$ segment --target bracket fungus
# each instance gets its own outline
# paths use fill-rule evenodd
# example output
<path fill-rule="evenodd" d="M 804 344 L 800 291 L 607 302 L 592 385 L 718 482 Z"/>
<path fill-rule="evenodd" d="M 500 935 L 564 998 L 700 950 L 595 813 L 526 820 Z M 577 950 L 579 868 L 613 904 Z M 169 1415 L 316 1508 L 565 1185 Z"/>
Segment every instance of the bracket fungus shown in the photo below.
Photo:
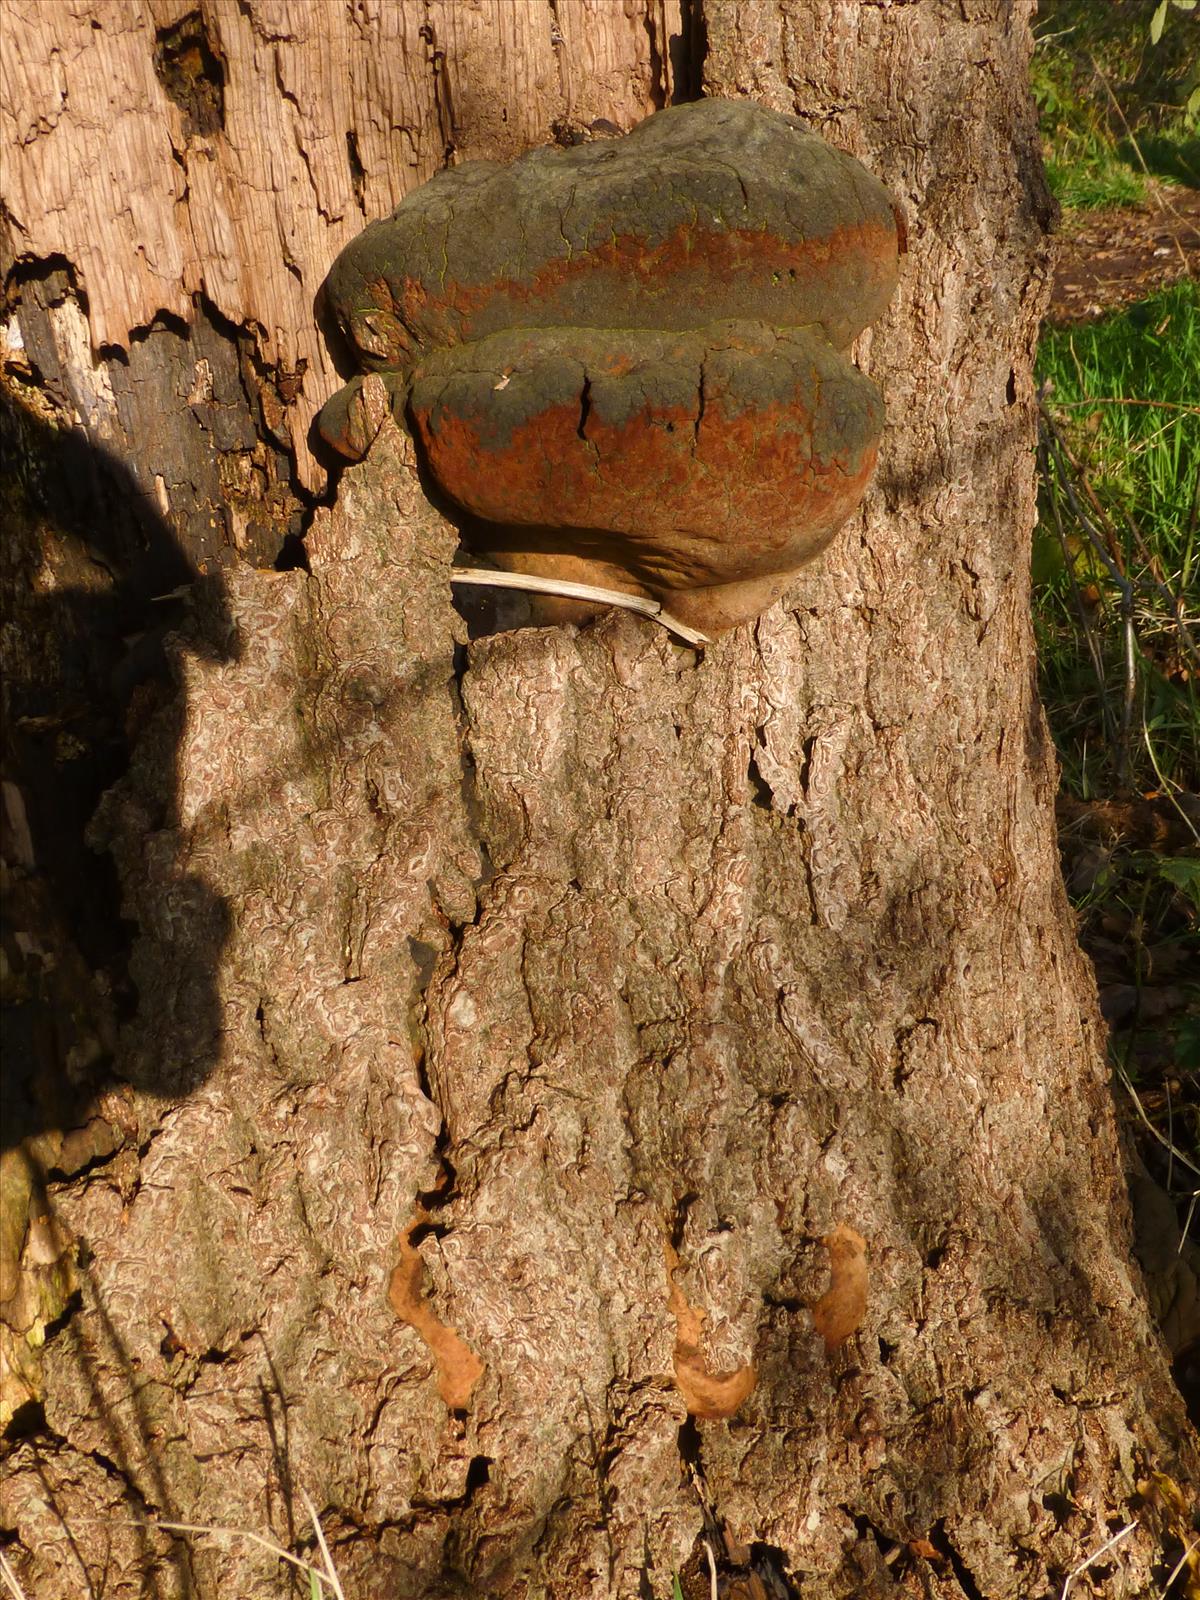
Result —
<path fill-rule="evenodd" d="M 364 374 L 380 373 L 398 421 L 412 433 L 429 484 L 459 515 L 464 542 L 508 571 L 599 585 L 649 597 L 686 622 L 713 635 L 757 615 L 777 598 L 797 569 L 820 552 L 859 503 L 874 465 L 884 415 L 880 392 L 844 354 L 857 335 L 883 313 L 896 284 L 904 227 L 889 193 L 859 162 L 806 131 L 800 120 L 745 102 L 709 100 L 661 110 L 620 139 L 531 151 L 509 166 L 477 160 L 439 174 L 340 253 L 323 288 L 325 302 Z M 329 401 L 318 420 L 323 438 L 351 460 L 366 453 L 374 410 L 360 375 Z"/>

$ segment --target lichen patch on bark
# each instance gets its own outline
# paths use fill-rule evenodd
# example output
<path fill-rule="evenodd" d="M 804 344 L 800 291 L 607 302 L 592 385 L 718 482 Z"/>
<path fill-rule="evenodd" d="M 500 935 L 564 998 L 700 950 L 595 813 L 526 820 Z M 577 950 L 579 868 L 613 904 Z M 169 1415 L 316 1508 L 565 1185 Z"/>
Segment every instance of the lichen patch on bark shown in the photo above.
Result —
<path fill-rule="evenodd" d="M 454 1329 L 439 1320 L 425 1293 L 424 1263 L 412 1236 L 430 1220 L 425 1212 L 419 1211 L 398 1238 L 399 1259 L 389 1279 L 388 1298 L 398 1317 L 415 1331 L 427 1345 L 436 1362 L 438 1391 L 450 1411 L 466 1409 L 475 1385 L 484 1372 L 484 1364 Z"/>
<path fill-rule="evenodd" d="M 821 1241 L 829 1252 L 831 1285 L 813 1308 L 813 1322 L 829 1353 L 839 1347 L 857 1331 L 866 1313 L 868 1280 L 866 1241 L 855 1229 L 844 1223 L 840 1223 Z"/>
<path fill-rule="evenodd" d="M 677 1278 L 680 1261 L 669 1240 L 664 1247 L 668 1285 L 668 1307 L 676 1321 L 673 1361 L 675 1383 L 691 1415 L 704 1420 L 726 1420 L 734 1416 L 754 1389 L 757 1381 L 757 1371 L 753 1361 L 729 1370 L 714 1372 L 710 1369 L 702 1349 L 703 1328 L 707 1313 L 691 1304 Z"/>

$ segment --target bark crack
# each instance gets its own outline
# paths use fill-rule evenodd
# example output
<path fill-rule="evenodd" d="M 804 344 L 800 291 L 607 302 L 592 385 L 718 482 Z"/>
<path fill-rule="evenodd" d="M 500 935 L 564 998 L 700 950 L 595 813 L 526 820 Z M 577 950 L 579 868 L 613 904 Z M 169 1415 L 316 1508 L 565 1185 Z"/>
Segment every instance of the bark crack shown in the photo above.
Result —
<path fill-rule="evenodd" d="M 570 106 L 566 88 L 566 73 L 563 49 L 564 39 L 561 31 L 558 0 L 549 0 L 549 17 L 550 39 L 555 59 L 558 90 L 564 109 L 564 115 L 569 117 Z"/>
<path fill-rule="evenodd" d="M 427 62 L 432 73 L 434 108 L 443 147 L 443 163 L 448 165 L 456 149 L 454 113 L 451 94 L 445 70 L 446 52 L 438 47 L 435 27 L 429 12 L 429 0 L 426 0 L 426 20 L 417 34 L 428 46 Z"/>
<path fill-rule="evenodd" d="M 986 1600 L 983 1593 L 957 1547 L 947 1531 L 944 1519 L 939 1519 L 931 1529 L 930 1543 L 948 1559 L 956 1580 L 966 1600 Z"/>

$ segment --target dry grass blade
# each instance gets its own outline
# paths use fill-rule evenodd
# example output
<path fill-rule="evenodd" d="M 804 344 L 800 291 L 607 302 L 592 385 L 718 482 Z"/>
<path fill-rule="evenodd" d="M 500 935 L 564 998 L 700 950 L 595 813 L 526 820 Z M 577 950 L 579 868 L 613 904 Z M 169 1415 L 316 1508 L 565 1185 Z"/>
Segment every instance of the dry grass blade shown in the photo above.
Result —
<path fill-rule="evenodd" d="M 1200 1176 L 1200 1167 L 1186 1156 L 1183 1152 L 1156 1128 L 1145 1110 L 1140 1098 L 1126 1069 L 1118 1063 L 1116 1070 L 1123 1085 L 1130 1096 L 1140 1119 L 1146 1128 L 1153 1136 L 1169 1153 L 1173 1159 L 1178 1161 L 1196 1175 Z"/>
<path fill-rule="evenodd" d="M 1044 481 L 1048 481 L 1048 471 L 1052 457 L 1056 477 L 1090 545 L 1119 588 L 1129 582 L 1119 563 L 1120 538 L 1083 468 L 1068 447 L 1043 398 L 1039 398 L 1040 432 L 1046 444 Z M 1153 575 L 1149 582 L 1143 581 L 1140 587 L 1160 598 L 1177 624 L 1181 648 L 1196 666 L 1200 668 L 1200 656 L 1184 615 L 1183 599 L 1165 583 L 1157 570 L 1157 560 L 1130 519 L 1126 518 L 1138 552 Z M 1069 406 L 1105 403 L 1092 400 L 1074 402 L 1056 400 L 1054 404 L 1061 410 Z M 1169 403 L 1131 400 L 1115 402 L 1124 405 L 1165 405 Z M 1171 408 L 1200 416 L 1200 407 L 1180 406 Z M 1091 510 L 1085 513 L 1079 497 L 1085 497 Z"/>
<path fill-rule="evenodd" d="M 718 1600 L 718 1576 L 715 1558 L 711 1544 L 706 1539 L 703 1543 L 709 1569 L 710 1579 L 710 1600 Z"/>
<path fill-rule="evenodd" d="M 0 1551 L 0 1574 L 3 1578 L 5 1586 L 14 1600 L 26 1600 L 25 1593 L 10 1564 L 4 1554 Z"/>
<path fill-rule="evenodd" d="M 1190 415 L 1200 415 L 1200 406 L 1186 403 L 1143 398 L 1129 398 L 1117 396 L 1090 396 L 1086 399 L 1074 400 L 1056 400 L 1055 404 L 1061 409 L 1075 409 L 1086 408 L 1098 405 L 1112 405 L 1159 409 L 1180 412 Z"/>
<path fill-rule="evenodd" d="M 1200 1538 L 1188 1544 L 1169 1576 L 1164 1587 L 1160 1593 L 1159 1600 L 1166 1600 L 1176 1580 L 1190 1562 L 1193 1554 L 1200 1546 Z"/>
<path fill-rule="evenodd" d="M 251 1530 L 230 1526 L 192 1524 L 170 1521 L 132 1519 L 123 1525 L 154 1531 L 204 1537 L 244 1540 L 266 1551 L 300 1571 L 314 1578 L 333 1592 L 337 1600 L 346 1600 L 335 1575 L 331 1578 L 327 1572 L 296 1556 L 272 1540 Z M 86 1518 L 80 1520 L 99 1521 L 104 1519 Z M 324 1541 L 319 1536 L 319 1541 L 324 1548 Z"/>
<path fill-rule="evenodd" d="M 630 593 L 569 581 L 488 569 L 454 568 L 451 573 L 451 583 L 511 589 L 560 597 L 594 601 L 630 610 L 654 620 L 669 632 L 696 648 L 711 643 L 707 636 L 672 617 L 657 601 Z"/>
<path fill-rule="evenodd" d="M 1187 1214 L 1181 1231 L 1177 1254 L 1182 1254 L 1184 1247 L 1190 1236 L 1191 1228 L 1197 1205 L 1200 1200 L 1200 1188 L 1192 1192 L 1189 1198 L 1189 1204 Z"/>
<path fill-rule="evenodd" d="M 1155 748 L 1157 726 L 1145 714 L 1148 695 L 1154 695 L 1156 713 L 1162 711 L 1164 636 L 1171 636 L 1181 681 L 1200 676 L 1200 652 L 1185 609 L 1186 575 L 1167 583 L 1159 554 L 1148 545 L 1132 516 L 1118 503 L 1112 513 L 1067 442 L 1047 404 L 1048 384 L 1039 397 L 1039 458 L 1044 494 L 1043 525 L 1052 531 L 1061 558 L 1060 582 L 1074 614 L 1078 640 L 1084 644 L 1091 667 L 1097 709 L 1118 790 L 1134 787 L 1137 765 L 1149 766 L 1180 817 L 1189 822 L 1175 795 L 1180 784 L 1162 768 Z M 1137 744 L 1139 696 L 1142 704 L 1140 740 Z M 1087 579 L 1090 603 L 1085 603 L 1082 584 Z"/>
<path fill-rule="evenodd" d="M 1200 846 L 1200 831 L 1186 809 L 1181 805 L 1176 793 L 1177 786 L 1162 770 L 1154 749 L 1154 742 L 1145 726 L 1143 717 L 1143 739 L 1146 750 L 1160 787 L 1184 825 L 1191 834 L 1198 846 Z"/>
<path fill-rule="evenodd" d="M 1153 176 L 1143 154 L 1141 146 L 1129 123 L 1124 110 L 1113 91 L 1108 78 L 1097 63 L 1094 56 L 1089 56 L 1093 70 L 1106 95 L 1116 112 L 1145 177 L 1151 181 Z M 1170 213 L 1180 224 L 1187 225 L 1186 220 L 1161 190 L 1154 190 L 1152 195 L 1160 209 Z M 1186 275 L 1191 276 L 1187 255 L 1177 235 L 1173 241 Z"/>
<path fill-rule="evenodd" d="M 1103 1557 L 1106 1553 L 1121 1541 L 1139 1525 L 1135 1522 L 1130 1522 L 1113 1535 L 1102 1545 L 1069 1573 L 1061 1591 L 1060 1600 L 1067 1600 L 1071 1589 L 1076 1579 Z"/>
<path fill-rule="evenodd" d="M 325 1564 L 327 1579 L 333 1590 L 337 1600 L 345 1600 L 345 1598 L 314 1503 L 306 1491 L 301 1490 L 301 1497 L 312 1521 L 314 1530 Z"/>
<path fill-rule="evenodd" d="M 1084 601 L 1072 558 L 1057 496 L 1051 496 L 1050 505 L 1056 538 L 1059 546 L 1073 606 L 1088 653 L 1100 698 L 1100 709 L 1106 736 L 1115 750 L 1118 745 L 1117 721 L 1112 711 L 1107 692 L 1107 680 L 1101 649 Z M 1051 448 L 1053 436 L 1048 429 L 1040 432 L 1039 451 L 1042 480 L 1049 483 L 1051 474 Z M 1119 754 L 1118 765 L 1124 759 Z M 1060 465 L 1056 456 L 1055 465 Z"/>

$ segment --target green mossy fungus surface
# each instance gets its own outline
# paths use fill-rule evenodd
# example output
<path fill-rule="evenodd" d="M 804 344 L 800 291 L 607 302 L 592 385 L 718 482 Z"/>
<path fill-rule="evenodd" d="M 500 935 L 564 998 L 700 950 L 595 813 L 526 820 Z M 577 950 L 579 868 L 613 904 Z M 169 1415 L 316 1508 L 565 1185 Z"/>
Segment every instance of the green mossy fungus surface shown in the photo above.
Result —
<path fill-rule="evenodd" d="M 405 369 L 424 348 L 485 336 L 507 327 L 563 325 L 679 329 L 734 315 L 789 327 L 816 324 L 839 350 L 886 308 L 894 277 L 896 225 L 891 197 L 857 161 L 805 130 L 799 121 L 747 103 L 713 100 L 675 107 L 652 116 L 619 141 L 534 149 L 510 166 L 474 161 L 436 176 L 341 253 L 326 282 L 325 298 L 364 369 Z M 892 262 L 839 261 L 836 282 L 821 275 L 817 289 L 768 259 L 770 244 L 823 247 L 841 229 L 867 229 L 893 239 Z M 711 241 L 744 235 L 746 261 L 760 261 L 758 272 L 709 263 Z M 668 272 L 636 270 L 664 249 L 673 252 Z"/>

